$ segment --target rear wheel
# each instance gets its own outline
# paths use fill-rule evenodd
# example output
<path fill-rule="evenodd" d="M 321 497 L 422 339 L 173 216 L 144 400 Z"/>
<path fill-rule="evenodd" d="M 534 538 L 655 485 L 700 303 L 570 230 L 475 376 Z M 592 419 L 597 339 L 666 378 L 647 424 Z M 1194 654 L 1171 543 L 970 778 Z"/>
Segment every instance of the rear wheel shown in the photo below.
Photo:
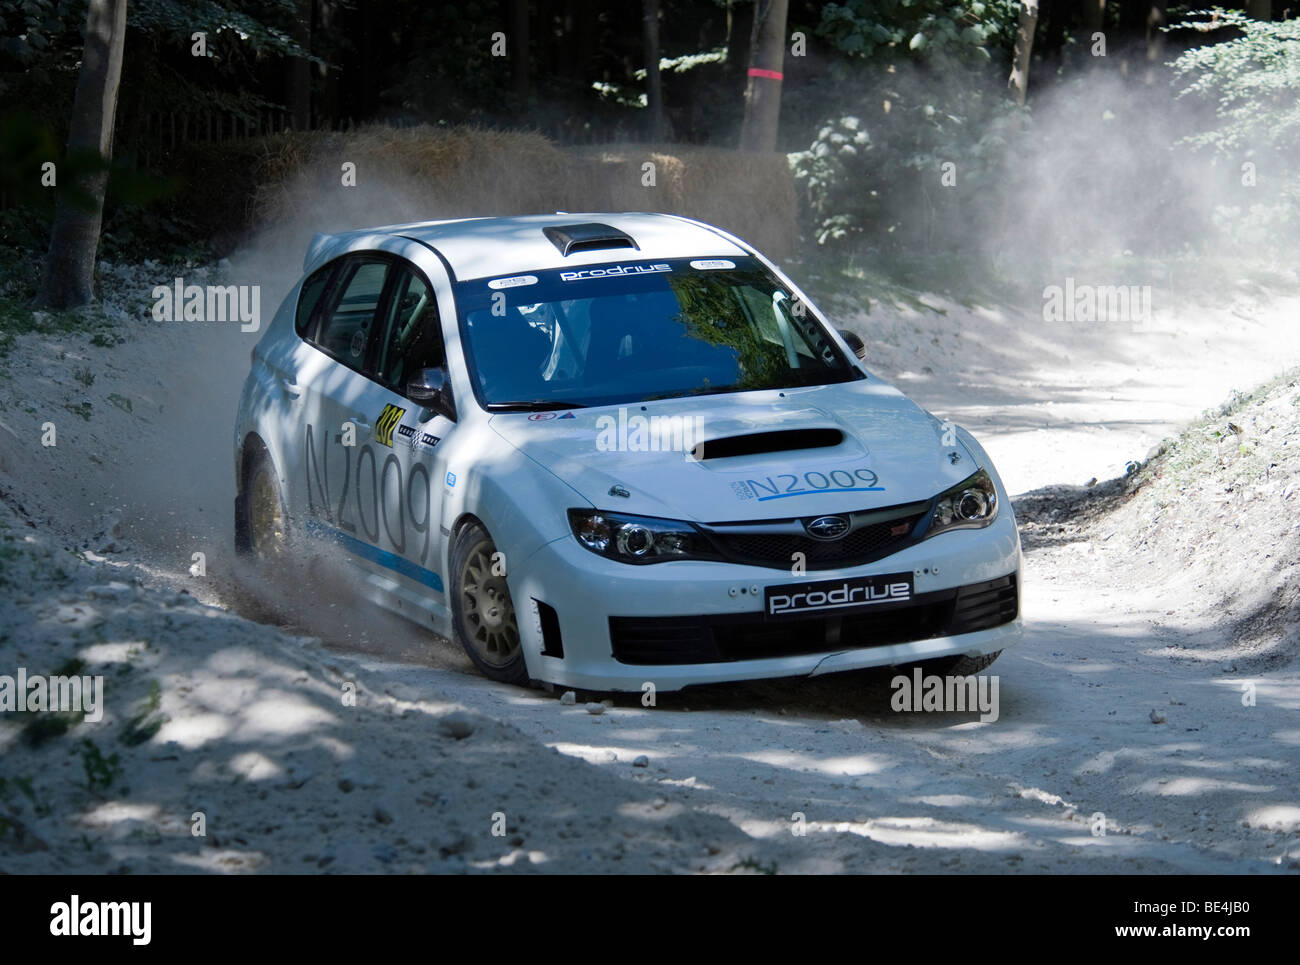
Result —
<path fill-rule="evenodd" d="M 503 561 L 487 531 L 476 521 L 463 529 L 454 547 L 451 558 L 453 626 L 456 638 L 480 672 L 493 680 L 520 685 L 527 684 L 528 676 L 514 607 L 504 573 Z"/>
<path fill-rule="evenodd" d="M 257 445 L 245 457 L 244 485 L 236 510 L 236 545 L 240 551 L 264 561 L 282 560 L 287 554 L 287 518 L 278 480 L 269 456 L 263 447 Z"/>

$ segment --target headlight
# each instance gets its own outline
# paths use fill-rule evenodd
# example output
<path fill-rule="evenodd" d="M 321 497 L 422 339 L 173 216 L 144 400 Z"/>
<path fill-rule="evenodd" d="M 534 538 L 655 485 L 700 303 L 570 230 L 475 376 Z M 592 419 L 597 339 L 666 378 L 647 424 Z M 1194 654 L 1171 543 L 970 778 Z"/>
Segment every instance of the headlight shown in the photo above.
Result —
<path fill-rule="evenodd" d="M 988 473 L 981 469 L 963 482 L 940 495 L 937 500 L 925 536 L 932 536 L 952 529 L 967 528 L 981 528 L 990 524 L 997 516 L 997 498 L 994 484 Z"/>
<path fill-rule="evenodd" d="M 581 545 L 596 554 L 625 563 L 640 564 L 685 559 L 704 559 L 715 560 L 720 558 L 701 534 L 688 522 L 589 510 L 570 509 L 568 515 L 573 534 Z"/>

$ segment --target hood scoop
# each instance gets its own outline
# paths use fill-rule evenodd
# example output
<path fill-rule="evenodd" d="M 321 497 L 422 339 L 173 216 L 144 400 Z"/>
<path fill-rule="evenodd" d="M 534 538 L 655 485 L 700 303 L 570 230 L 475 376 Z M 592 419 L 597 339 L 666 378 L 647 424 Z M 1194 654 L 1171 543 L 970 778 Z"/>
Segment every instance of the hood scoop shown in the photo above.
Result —
<path fill-rule="evenodd" d="M 844 440 L 844 433 L 836 427 L 779 430 L 728 436 L 701 442 L 692 451 L 693 458 L 702 461 L 811 449 L 828 448 L 840 445 Z"/>
<path fill-rule="evenodd" d="M 609 225 L 598 222 L 545 227 L 543 233 L 564 257 L 576 252 L 620 248 L 640 249 L 631 235 Z"/>

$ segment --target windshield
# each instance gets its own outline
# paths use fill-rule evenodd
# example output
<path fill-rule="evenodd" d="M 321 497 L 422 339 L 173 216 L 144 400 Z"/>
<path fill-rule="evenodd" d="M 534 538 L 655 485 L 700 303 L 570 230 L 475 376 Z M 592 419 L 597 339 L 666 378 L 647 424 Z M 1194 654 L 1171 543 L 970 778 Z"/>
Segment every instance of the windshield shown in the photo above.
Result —
<path fill-rule="evenodd" d="M 487 408 L 556 408 L 613 404 L 709 393 L 787 388 L 847 381 L 860 376 L 806 309 L 756 259 L 740 258 L 615 263 L 456 283 L 455 289 L 462 339 L 476 393 Z"/>

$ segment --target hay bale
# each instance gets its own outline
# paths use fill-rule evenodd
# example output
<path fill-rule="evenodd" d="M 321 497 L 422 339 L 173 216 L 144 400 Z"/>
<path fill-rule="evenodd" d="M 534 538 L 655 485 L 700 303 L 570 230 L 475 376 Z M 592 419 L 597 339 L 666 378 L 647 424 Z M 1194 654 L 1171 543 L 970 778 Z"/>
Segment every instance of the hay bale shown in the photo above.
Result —
<path fill-rule="evenodd" d="M 310 145 L 307 158 L 277 170 L 268 170 L 266 180 L 257 190 L 256 207 L 263 222 L 318 206 L 317 230 L 336 230 L 393 222 L 489 215 L 543 213 L 571 203 L 565 157 L 552 142 L 537 134 L 465 128 L 445 129 L 426 126 L 397 129 L 374 125 L 347 133 L 322 135 Z M 356 186 L 343 186 L 341 166 L 348 161 L 356 165 Z"/>
<path fill-rule="evenodd" d="M 573 154 L 594 163 L 605 198 L 602 206 L 611 210 L 659 211 L 695 218 L 728 230 L 778 261 L 792 256 L 798 236 L 798 210 L 795 183 L 784 154 L 756 155 L 726 149 L 677 145 L 628 145 L 570 149 Z M 643 184 L 645 162 L 654 163 L 654 187 Z"/>
<path fill-rule="evenodd" d="M 645 145 L 562 149 L 540 133 L 423 126 L 396 129 L 376 124 L 348 132 L 291 132 L 195 148 L 181 162 L 190 182 L 180 203 L 199 229 L 227 249 L 236 241 L 276 260 L 276 270 L 295 271 L 311 234 L 400 222 L 462 217 L 575 211 L 659 211 L 697 218 L 730 230 L 778 260 L 793 253 L 797 232 L 797 202 L 794 181 L 783 155 L 760 156 L 713 148 Z M 343 163 L 355 164 L 356 186 L 343 185 Z M 655 186 L 642 185 L 644 162 L 654 163 Z"/>
<path fill-rule="evenodd" d="M 568 176 L 569 161 L 551 141 L 535 133 L 459 128 L 369 126 L 349 132 L 290 133 L 263 138 L 247 167 L 254 186 L 243 208 L 247 210 L 245 248 L 255 250 L 257 260 L 274 273 L 290 278 L 301 266 L 302 255 L 312 234 L 404 222 L 475 216 L 539 213 L 572 208 L 579 195 L 576 182 Z M 344 184 L 344 163 L 355 164 L 355 185 Z"/>

